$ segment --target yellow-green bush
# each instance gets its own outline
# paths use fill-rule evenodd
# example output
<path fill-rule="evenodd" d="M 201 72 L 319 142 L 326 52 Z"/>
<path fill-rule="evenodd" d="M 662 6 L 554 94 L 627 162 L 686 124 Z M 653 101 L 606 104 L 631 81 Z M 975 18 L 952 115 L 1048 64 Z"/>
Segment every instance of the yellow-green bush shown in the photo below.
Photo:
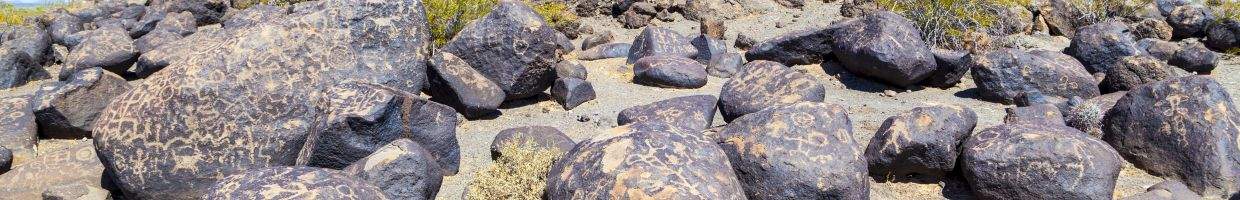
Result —
<path fill-rule="evenodd" d="M 951 49 L 964 49 L 965 37 L 976 32 L 985 32 L 985 29 L 994 25 L 1000 16 L 993 12 L 991 8 L 1002 7 L 1008 7 L 1028 4 L 1028 0 L 876 0 L 878 8 L 898 13 L 911 20 L 918 29 L 922 31 L 923 38 L 929 44 Z"/>
<path fill-rule="evenodd" d="M 428 20 L 433 40 L 436 47 L 444 45 L 449 41 L 462 29 L 472 21 L 478 18 L 485 16 L 497 2 L 497 0 L 426 0 L 424 3 L 426 7 Z M 565 26 L 576 22 L 578 18 L 574 13 L 572 13 L 566 4 L 558 2 L 551 2 L 534 4 L 534 3 L 525 2 L 545 19 L 548 25 L 555 27 Z"/>
<path fill-rule="evenodd" d="M 1240 1 L 1228 0 L 1208 0 L 1207 3 L 1208 7 L 1212 8 L 1215 17 L 1220 21 L 1229 19 L 1234 20 L 1240 20 Z"/>
<path fill-rule="evenodd" d="M 1082 16 L 1079 16 L 1088 23 L 1094 23 L 1104 21 L 1108 19 L 1119 17 L 1128 17 L 1139 16 L 1147 6 L 1151 4 L 1153 0 L 1070 0 L 1071 4 L 1081 11 Z"/>
<path fill-rule="evenodd" d="M 29 17 L 42 15 L 49 10 L 50 6 L 43 6 L 32 8 L 18 8 L 14 5 L 10 3 L 4 1 L 0 1 L 0 24 L 9 25 L 22 25 L 25 23 L 25 19 Z"/>
<path fill-rule="evenodd" d="M 490 166 L 485 170 L 477 173 L 467 189 L 467 199 L 474 200 L 521 199 L 528 200 L 537 200 L 542 198 L 546 184 L 547 174 L 554 161 L 565 153 L 557 150 L 534 147 L 529 141 L 523 141 L 516 144 L 504 144 L 500 151 L 501 156 Z"/>
<path fill-rule="evenodd" d="M 310 0 L 232 0 L 232 6 L 236 8 L 243 9 L 251 7 L 255 5 L 268 5 L 285 6 L 307 1 L 312 1 Z"/>

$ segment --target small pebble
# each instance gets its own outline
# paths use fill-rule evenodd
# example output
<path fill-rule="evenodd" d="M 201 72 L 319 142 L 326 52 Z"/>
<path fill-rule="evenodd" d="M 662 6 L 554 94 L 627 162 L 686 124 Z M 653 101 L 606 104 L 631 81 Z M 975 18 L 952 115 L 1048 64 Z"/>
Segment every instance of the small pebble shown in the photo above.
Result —
<path fill-rule="evenodd" d="M 894 97 L 897 93 L 895 91 L 889 90 L 885 90 L 882 94 L 882 96 L 890 97 Z"/>

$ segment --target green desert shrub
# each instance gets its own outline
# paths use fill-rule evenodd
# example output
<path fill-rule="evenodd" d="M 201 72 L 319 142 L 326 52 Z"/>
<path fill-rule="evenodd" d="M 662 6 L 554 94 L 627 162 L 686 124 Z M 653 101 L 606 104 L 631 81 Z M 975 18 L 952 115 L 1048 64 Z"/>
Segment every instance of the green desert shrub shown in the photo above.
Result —
<path fill-rule="evenodd" d="M 1220 22 L 1227 19 L 1236 20 L 1240 20 L 1240 1 L 1230 0 L 1207 0 L 1206 5 L 1211 8 L 1214 13 L 1214 15 Z"/>
<path fill-rule="evenodd" d="M 1090 24 L 1107 20 L 1112 18 L 1121 17 L 1133 17 L 1140 16 L 1145 10 L 1152 2 L 1152 0 L 1069 0 L 1070 4 L 1076 6 L 1076 9 L 1081 11 L 1081 18 Z"/>
<path fill-rule="evenodd" d="M 501 156 L 490 166 L 485 170 L 477 173 L 467 189 L 467 200 L 492 200 L 505 199 L 536 200 L 541 199 L 546 186 L 547 174 L 555 160 L 562 156 L 564 152 L 552 149 L 534 147 L 531 142 L 524 141 L 514 144 L 505 144 L 500 150 Z"/>
<path fill-rule="evenodd" d="M 268 5 L 285 6 L 307 1 L 312 1 L 310 0 L 232 0 L 232 6 L 236 8 L 243 9 L 251 7 L 255 5 Z"/>
<path fill-rule="evenodd" d="M 1027 0 L 877 0 L 876 2 L 879 8 L 897 13 L 911 20 L 918 29 L 922 31 L 922 36 L 928 44 L 951 49 L 964 49 L 966 36 L 976 33 L 984 32 L 988 28 L 995 25 L 999 18 L 993 8 L 1027 5 Z"/>
<path fill-rule="evenodd" d="M 497 2 L 497 0 L 428 0 L 424 2 L 426 8 L 432 37 L 436 47 L 442 46 L 452 39 L 456 34 L 472 21 L 478 18 L 485 16 Z M 549 26 L 557 27 L 568 26 L 576 23 L 578 17 L 570 11 L 568 5 L 560 2 L 532 3 L 526 1 L 527 5 L 530 5 L 533 10 L 544 17 Z"/>
<path fill-rule="evenodd" d="M 9 25 L 24 25 L 26 22 L 26 18 L 36 16 L 42 15 L 51 9 L 54 6 L 42 6 L 31 8 L 18 8 L 13 4 L 6 1 L 0 1 L 0 24 Z"/>

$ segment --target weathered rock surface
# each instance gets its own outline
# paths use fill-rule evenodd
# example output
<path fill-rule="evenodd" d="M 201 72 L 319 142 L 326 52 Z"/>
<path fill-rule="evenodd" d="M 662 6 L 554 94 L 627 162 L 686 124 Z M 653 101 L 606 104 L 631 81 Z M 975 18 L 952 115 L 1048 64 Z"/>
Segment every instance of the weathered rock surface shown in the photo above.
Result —
<path fill-rule="evenodd" d="M 478 117 L 498 113 L 497 109 L 504 100 L 506 95 L 501 88 L 465 61 L 448 52 L 438 52 L 432 55 L 428 63 L 428 76 L 429 84 L 426 90 L 436 101 L 450 106 L 468 118 Z"/>
<path fill-rule="evenodd" d="M 1200 43 L 1191 43 L 1185 45 L 1182 49 L 1176 52 L 1168 62 L 1170 65 L 1175 66 L 1190 72 L 1194 72 L 1202 74 L 1208 74 L 1216 68 L 1220 59 L 1218 54 L 1212 51 Z"/>
<path fill-rule="evenodd" d="M 1130 31 L 1126 25 L 1120 22 L 1104 22 L 1082 27 L 1081 26 L 1067 49 L 1063 53 L 1074 57 L 1084 65 L 1086 70 L 1091 73 L 1106 72 L 1119 60 L 1125 57 L 1139 55 L 1144 53 L 1136 46 L 1136 41 L 1130 33 Z"/>
<path fill-rule="evenodd" d="M 1172 59 L 1176 53 L 1182 49 L 1181 45 L 1177 43 L 1154 39 L 1141 39 L 1143 40 L 1138 41 L 1137 46 L 1140 49 L 1146 52 L 1146 55 L 1156 58 L 1162 61 L 1167 61 Z"/>
<path fill-rule="evenodd" d="M 1011 107 L 1005 109 L 1006 114 L 1004 118 L 1004 123 L 1009 124 L 1022 124 L 1027 123 L 1031 124 L 1052 125 L 1065 126 L 1066 122 L 1060 109 L 1052 104 L 1037 104 L 1023 107 Z"/>
<path fill-rule="evenodd" d="M 726 45 L 724 40 L 711 38 L 705 35 L 699 35 L 690 41 L 697 53 L 694 59 L 703 64 L 708 64 L 712 60 L 731 52 L 729 47 Z"/>
<path fill-rule="evenodd" d="M 0 99 L 0 146 L 7 148 L 11 153 L 12 158 L 11 162 L 17 164 L 24 162 L 28 159 L 33 158 L 35 154 L 35 145 L 37 141 L 37 124 L 34 116 L 30 109 L 30 102 L 27 97 L 21 97 Z"/>
<path fill-rule="evenodd" d="M 1106 76 L 1100 83 L 1101 92 L 1108 93 L 1119 91 L 1126 91 L 1144 84 L 1155 82 L 1167 79 L 1173 77 L 1167 65 L 1163 62 L 1152 57 L 1146 56 L 1131 56 L 1117 60 L 1115 64 L 1111 64 L 1109 70 L 1105 72 Z"/>
<path fill-rule="evenodd" d="M 54 43 L 67 46 L 73 46 L 80 42 L 79 35 L 74 35 L 84 29 L 82 19 L 69 13 L 63 9 L 58 9 L 52 12 L 52 18 L 47 28 L 48 31 Z"/>
<path fill-rule="evenodd" d="M 175 33 L 164 31 L 153 31 L 135 40 L 134 43 L 135 50 L 139 53 L 144 53 L 149 52 L 160 46 L 183 38 L 183 36 Z M 145 77 L 150 75 L 148 74 L 154 72 L 147 72 L 139 73 L 130 71 L 130 73 L 134 73 L 139 77 Z"/>
<path fill-rule="evenodd" d="M 634 63 L 643 58 L 650 56 L 658 56 L 677 57 L 691 59 L 698 55 L 697 51 L 691 43 L 690 39 L 670 29 L 650 26 L 644 29 L 633 41 L 628 53 L 627 58 L 627 63 Z"/>
<path fill-rule="evenodd" d="M 1221 52 L 1232 51 L 1237 48 L 1240 48 L 1240 20 L 1228 19 L 1212 26 L 1207 30 L 1205 42 L 1206 46 Z"/>
<path fill-rule="evenodd" d="M 1207 27 L 1214 22 L 1214 17 L 1211 11 L 1207 8 L 1201 5 L 1189 5 L 1176 6 L 1171 13 L 1167 15 L 1166 21 L 1173 29 L 1173 39 L 1181 39 L 1193 37 L 1199 37 L 1203 36 Z"/>
<path fill-rule="evenodd" d="M 1208 76 L 1188 76 L 1149 84 L 1131 90 L 1107 113 L 1103 123 L 1104 139 L 1131 163 L 1153 175 L 1183 182 L 1194 191 L 1206 197 L 1222 197 L 1229 196 L 1237 191 L 1240 160 L 1236 157 L 1240 151 L 1235 146 L 1240 129 L 1236 124 L 1240 119 L 1240 115 L 1223 86 Z"/>
<path fill-rule="evenodd" d="M 889 12 L 878 12 L 864 16 L 860 20 L 841 22 L 839 30 L 831 31 L 831 36 L 834 40 L 831 45 L 837 58 L 847 71 L 863 76 L 874 77 L 882 81 L 898 86 L 907 87 L 918 83 L 930 75 L 938 67 L 929 48 L 922 39 L 919 30 L 914 27 L 911 21 L 897 14 Z"/>
<path fill-rule="evenodd" d="M 18 50 L 9 48 L 0 48 L 0 89 L 4 89 L 18 87 L 26 84 L 32 80 L 38 72 L 42 70 L 34 60 L 27 54 Z"/>
<path fill-rule="evenodd" d="M 631 44 L 627 43 L 610 43 L 606 44 L 602 44 L 585 50 L 579 53 L 577 59 L 586 61 L 613 58 L 619 58 L 626 57 L 629 53 L 630 47 L 631 49 Z"/>
<path fill-rule="evenodd" d="M 183 11 L 187 11 L 193 14 L 198 25 L 206 25 L 220 23 L 225 16 L 225 12 L 231 7 L 231 1 L 227 0 L 148 0 L 149 9 L 161 10 L 167 13 L 178 13 Z"/>
<path fill-rule="evenodd" d="M 691 96 L 676 97 L 648 104 L 636 106 L 624 109 L 618 114 L 617 123 L 621 125 L 647 121 L 658 122 L 680 127 L 685 130 L 700 131 L 710 127 L 714 118 L 718 100 L 715 96 L 709 95 L 695 95 Z"/>
<path fill-rule="evenodd" d="M 907 178 L 941 178 L 944 174 L 955 170 L 960 145 L 973 131 L 977 123 L 977 114 L 968 108 L 956 106 L 935 106 L 931 107 L 919 107 L 886 119 L 875 135 L 871 139 L 865 151 L 865 156 L 868 163 L 869 175 L 879 181 L 896 180 L 903 180 Z"/>
<path fill-rule="evenodd" d="M 820 27 L 797 31 L 792 32 L 781 35 L 757 45 L 745 53 L 746 60 L 766 60 L 778 62 L 787 65 L 796 65 L 813 64 L 822 62 L 826 56 L 830 56 L 832 52 L 832 44 L 834 43 L 833 30 L 838 29 L 840 25 L 844 25 L 852 23 L 851 21 L 837 22 L 831 26 Z"/>
<path fill-rule="evenodd" d="M 275 19 L 250 27 L 232 29 L 202 28 L 185 39 L 156 48 L 164 56 L 157 60 L 167 66 L 116 98 L 100 115 L 93 129 L 95 144 L 104 163 L 115 175 L 116 186 L 129 198 L 158 199 L 201 199 L 216 182 L 230 174 L 266 167 L 295 165 L 307 137 L 320 130 L 316 125 L 326 125 L 329 103 L 320 101 L 323 91 L 338 83 L 355 82 L 380 84 L 408 92 L 420 91 L 425 80 L 425 60 L 429 43 L 421 1 L 410 0 L 390 1 L 362 1 L 329 0 L 303 3 L 290 18 Z"/>
<path fill-rule="evenodd" d="M 731 78 L 741 70 L 739 69 L 744 62 L 742 55 L 743 54 L 732 52 L 718 56 L 707 63 L 706 70 L 707 74 L 713 76 L 721 78 Z"/>
<path fill-rule="evenodd" d="M 596 94 L 592 84 L 583 79 L 571 78 L 558 78 L 551 90 L 551 94 L 554 100 L 562 106 L 566 110 L 570 110 L 588 101 L 590 101 L 596 98 Z"/>
<path fill-rule="evenodd" d="M 583 80 L 588 78 L 588 72 L 584 66 L 578 62 L 566 60 L 559 63 L 555 65 L 555 69 L 557 77 L 562 78 L 574 78 L 583 79 Z"/>
<path fill-rule="evenodd" d="M 961 157 L 962 171 L 976 198 L 987 199 L 1111 199 L 1119 172 L 1123 162 L 1113 149 L 1100 140 L 1088 136 L 1073 128 L 1060 125 L 1021 123 L 1001 125 L 983 130 L 969 137 L 964 143 Z"/>
<path fill-rule="evenodd" d="M 943 49 L 933 49 L 931 52 L 933 53 L 937 67 L 929 76 L 920 83 L 922 85 L 941 88 L 950 88 L 961 82 L 961 79 L 968 73 L 969 69 L 968 60 L 966 60 L 967 52 Z"/>
<path fill-rule="evenodd" d="M 178 13 L 168 13 L 163 19 L 158 22 L 152 31 L 165 31 L 178 34 L 184 36 L 191 34 L 196 31 L 197 27 L 193 14 L 189 12 L 180 12 Z"/>
<path fill-rule="evenodd" d="M 581 47 L 582 50 L 587 50 L 597 46 L 610 43 L 614 40 L 615 34 L 611 31 L 603 31 L 590 36 L 586 37 L 582 40 Z"/>
<path fill-rule="evenodd" d="M 547 188 L 545 196 L 550 199 L 633 199 L 655 198 L 678 199 L 745 199 L 744 193 L 723 150 L 704 136 L 693 134 L 682 134 L 666 131 L 672 127 L 635 129 L 633 124 L 615 128 L 583 141 L 552 166 L 548 174 Z M 650 126 L 669 126 L 664 124 L 650 124 L 638 123 Z"/>
<path fill-rule="evenodd" d="M 1122 198 L 1121 200 L 1198 200 L 1203 199 L 1191 190 L 1181 182 L 1173 180 L 1167 180 L 1151 186 L 1147 188 L 1146 192 L 1131 196 Z"/>
<path fill-rule="evenodd" d="M 433 155 L 416 142 L 408 139 L 399 139 L 383 146 L 370 155 L 342 169 L 343 173 L 379 188 L 388 199 L 434 199 L 440 188 L 443 176 L 439 165 Z"/>
<path fill-rule="evenodd" d="M 739 74 L 724 84 L 720 96 L 720 111 L 726 122 L 741 116 L 775 106 L 789 105 L 800 102 L 822 102 L 825 97 L 825 88 L 814 78 L 808 75 L 794 71 L 778 63 L 769 61 L 754 61 L 745 65 L 744 70 Z"/>
<path fill-rule="evenodd" d="M 639 84 L 656 87 L 673 88 L 699 88 L 706 85 L 707 79 L 706 67 L 703 65 L 691 59 L 681 57 L 656 55 L 645 57 L 637 61 L 633 67 L 634 72 L 633 82 Z"/>
<path fill-rule="evenodd" d="M 102 183 L 104 168 L 94 148 L 89 140 L 76 140 L 66 148 L 58 151 L 48 152 L 41 152 L 39 156 L 7 172 L 0 175 L 0 183 L 6 183 L 0 185 L 0 196 L 15 199 L 40 199 L 44 191 L 55 186 L 78 183 L 99 187 Z"/>
<path fill-rule="evenodd" d="M 507 129 L 500 131 L 492 141 L 490 147 L 490 151 L 492 159 L 496 159 L 504 155 L 499 152 L 507 145 L 530 145 L 530 147 L 557 151 L 561 153 L 565 153 L 571 150 L 576 144 L 567 136 L 556 128 L 547 126 L 526 126 Z"/>
<path fill-rule="evenodd" d="M 40 135 L 45 138 L 77 139 L 91 136 L 90 132 L 100 112 L 104 110 L 112 99 L 129 90 L 130 86 L 123 78 L 100 68 L 92 68 L 76 72 L 67 82 L 59 83 L 41 88 L 36 94 L 32 107 L 37 122 Z"/>
<path fill-rule="evenodd" d="M 1092 98 L 1100 94 L 1094 78 L 1081 64 L 1071 57 L 1060 53 L 1037 50 L 1030 52 L 1013 49 L 1001 49 L 980 55 L 976 54 L 967 55 L 974 80 L 980 91 L 980 95 L 984 98 L 1009 103 L 1015 102 L 1018 97 L 1022 94 L 1036 91 L 1048 96 L 1064 98 L 1075 96 L 1086 98 Z"/>
<path fill-rule="evenodd" d="M 128 32 L 119 28 L 106 28 L 93 30 L 84 34 L 82 42 L 72 48 L 66 62 L 68 66 L 72 66 L 69 70 L 61 72 L 60 80 L 66 80 L 76 71 L 99 67 L 118 74 L 124 75 L 125 71 L 136 61 L 138 53 L 133 40 L 128 36 Z"/>
<path fill-rule="evenodd" d="M 6 172 L 10 170 L 13 163 L 14 157 L 13 152 L 7 148 L 3 146 L 0 146 L 0 174 L 6 173 Z"/>
<path fill-rule="evenodd" d="M 111 199 L 110 192 L 97 186 L 93 186 L 81 183 L 69 183 L 71 184 L 52 186 L 41 193 L 42 199 L 47 200 L 102 200 Z"/>
<path fill-rule="evenodd" d="M 866 199 L 869 195 L 869 179 L 863 150 L 852 137 L 852 126 L 845 107 L 831 104 L 808 102 L 770 108 L 746 115 L 731 122 L 718 136 L 718 142 L 728 156 L 749 199 L 801 199 L 814 198 L 841 199 Z"/>
<path fill-rule="evenodd" d="M 329 169 L 309 167 L 270 167 L 251 170 L 228 176 L 222 179 L 200 198 L 205 199 L 261 199 L 269 197 L 283 197 L 299 199 L 355 199 L 359 200 L 370 199 L 388 199 L 383 191 L 379 188 L 366 182 Z"/>
<path fill-rule="evenodd" d="M 441 51 L 452 53 L 466 62 L 499 86 L 506 94 L 506 100 L 520 99 L 536 95 L 550 87 L 556 78 L 552 66 L 559 62 L 564 51 L 560 46 L 555 29 L 545 24 L 540 16 L 522 2 L 514 1 L 502 1 L 491 12 L 460 31 Z"/>
<path fill-rule="evenodd" d="M 1162 40 L 1172 40 L 1172 28 L 1166 21 L 1150 18 L 1145 18 L 1138 22 L 1129 25 L 1129 29 L 1135 39 L 1139 40 L 1148 38 Z"/>

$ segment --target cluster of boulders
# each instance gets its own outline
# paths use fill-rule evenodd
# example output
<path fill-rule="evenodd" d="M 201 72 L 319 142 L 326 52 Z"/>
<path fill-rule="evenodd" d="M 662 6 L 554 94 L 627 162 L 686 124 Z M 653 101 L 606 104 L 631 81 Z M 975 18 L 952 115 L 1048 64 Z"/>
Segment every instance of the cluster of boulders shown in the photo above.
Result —
<path fill-rule="evenodd" d="M 1073 17 L 1074 8 L 1064 0 L 1052 0 L 1036 7 L 1002 10 L 1012 15 L 993 33 L 1024 34 L 1038 29 L 1072 39 L 1063 49 L 974 48 L 967 51 L 933 48 L 912 21 L 899 14 L 865 7 L 863 0 L 845 2 L 849 19 L 790 33 L 737 49 L 724 43 L 723 20 L 770 10 L 769 6 L 802 7 L 801 0 L 696 1 L 590 0 L 576 1 L 575 11 L 584 15 L 616 15 L 627 28 L 643 28 L 631 43 L 615 42 L 616 34 L 605 30 L 581 37 L 580 52 L 564 33 L 550 26 L 524 2 L 503 0 L 441 47 L 433 46 L 422 0 L 359 1 L 351 0 L 307 1 L 283 7 L 261 5 L 238 10 L 224 0 L 154 0 L 140 4 L 105 0 L 75 11 L 58 10 L 30 20 L 31 27 L 9 27 L 0 32 L 0 88 L 31 87 L 28 92 L 0 97 L 0 196 L 21 199 L 256 199 L 276 197 L 331 199 L 436 199 L 442 180 L 462 170 L 457 127 L 463 121 L 497 116 L 503 104 L 547 95 L 567 111 L 598 97 L 582 61 L 622 58 L 631 66 L 633 84 L 670 89 L 702 88 L 712 76 L 727 79 L 717 95 L 684 96 L 633 106 L 616 113 L 618 126 L 577 143 L 553 126 L 515 127 L 499 132 L 490 145 L 491 157 L 502 157 L 500 149 L 517 141 L 564 153 L 546 173 L 546 199 L 868 199 L 871 180 L 933 182 L 962 175 L 974 196 L 984 199 L 1111 199 L 1124 160 L 1166 181 L 1131 199 L 1170 199 L 1229 197 L 1240 192 L 1239 113 L 1224 87 L 1207 74 L 1216 69 L 1222 52 L 1240 47 L 1240 21 L 1213 18 L 1211 9 L 1185 1 L 1158 0 L 1159 17 L 1089 23 Z M 978 116 L 972 109 L 953 105 L 922 106 L 886 119 L 867 144 L 855 137 L 847 105 L 826 103 L 827 90 L 818 78 L 789 66 L 837 62 L 848 72 L 899 88 L 955 87 L 968 76 L 976 83 L 978 97 L 1011 105 L 1002 124 L 977 130 Z M 689 37 L 665 27 L 647 26 L 652 19 L 670 20 L 675 13 L 701 22 L 700 32 Z M 41 139 L 66 139 L 69 144 L 59 149 L 35 148 Z M 727 124 L 713 124 L 717 111 Z"/>

